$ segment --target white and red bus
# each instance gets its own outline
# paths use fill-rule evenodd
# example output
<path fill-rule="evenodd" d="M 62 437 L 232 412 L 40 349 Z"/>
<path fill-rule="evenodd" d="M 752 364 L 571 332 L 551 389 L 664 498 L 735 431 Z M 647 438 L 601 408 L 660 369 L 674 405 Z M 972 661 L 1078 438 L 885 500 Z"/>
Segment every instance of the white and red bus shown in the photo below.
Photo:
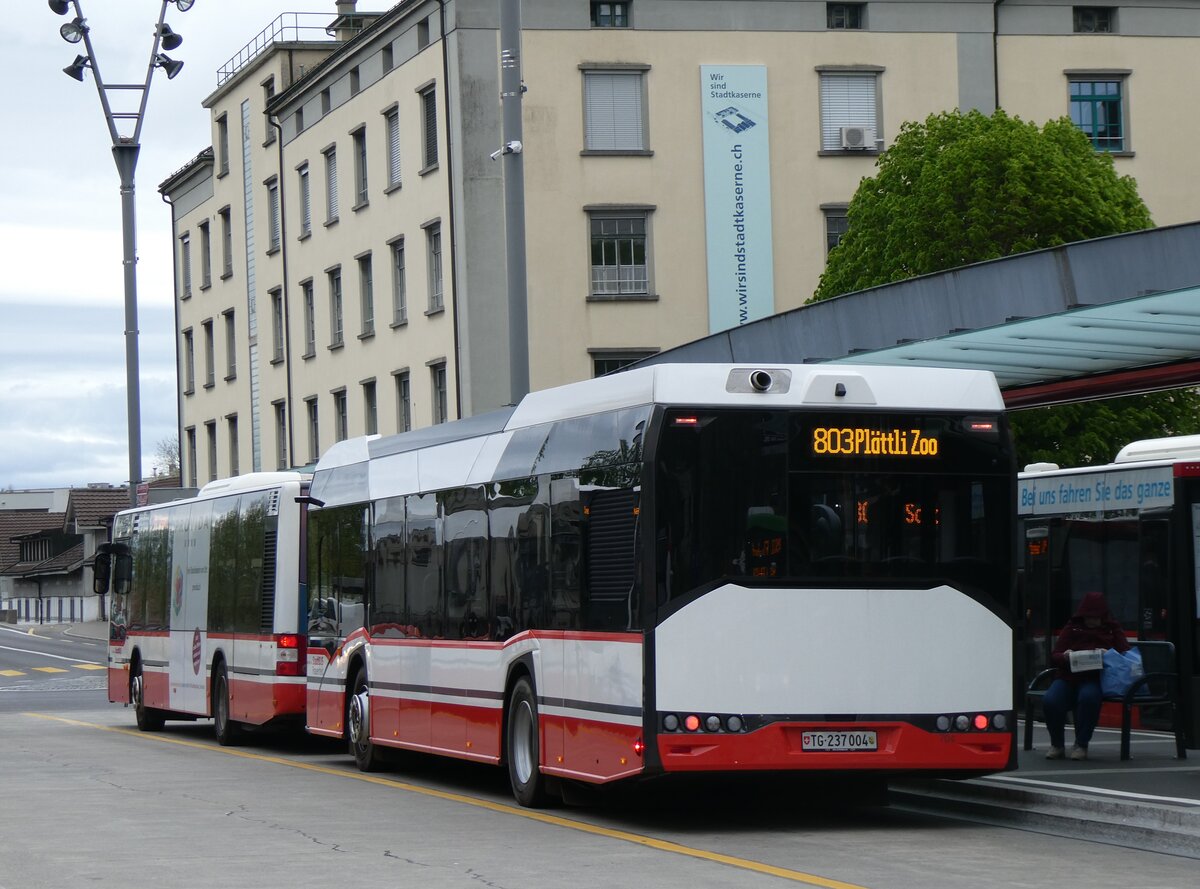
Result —
<path fill-rule="evenodd" d="M 108 661 L 108 700 L 133 705 L 140 729 L 155 732 L 169 719 L 213 718 L 217 738 L 223 745 L 235 742 L 246 727 L 305 721 L 305 603 L 303 599 L 303 501 L 310 477 L 295 471 L 251 474 L 208 483 L 195 498 L 122 511 L 115 517 L 112 542 L 103 546 L 97 556 L 97 592 L 111 592 Z"/>
<path fill-rule="evenodd" d="M 663 364 L 534 393 L 513 408 L 394 436 L 351 439 L 331 447 L 314 469 L 308 518 L 308 730 L 347 740 L 360 769 L 375 769 L 391 747 L 507 765 L 514 795 L 524 805 L 539 805 L 566 780 L 599 784 L 673 773 L 784 772 L 841 773 L 880 782 L 898 774 L 978 775 L 1015 766 L 1013 639 L 1015 465 L 1001 396 L 991 374 L 961 370 L 825 365 L 761 366 Z"/>

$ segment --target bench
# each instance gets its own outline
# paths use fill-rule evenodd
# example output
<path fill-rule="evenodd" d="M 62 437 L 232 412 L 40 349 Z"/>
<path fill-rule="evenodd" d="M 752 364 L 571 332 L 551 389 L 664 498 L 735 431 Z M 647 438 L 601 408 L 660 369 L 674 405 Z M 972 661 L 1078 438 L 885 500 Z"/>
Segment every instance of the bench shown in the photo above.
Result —
<path fill-rule="evenodd" d="M 1134 708 L 1153 705 L 1164 705 L 1169 708 L 1171 729 L 1175 739 L 1177 758 L 1186 759 L 1186 751 L 1178 700 L 1179 681 L 1175 666 L 1175 651 L 1173 643 L 1165 641 L 1135 641 L 1130 644 L 1141 652 L 1145 674 L 1122 696 L 1105 695 L 1103 701 L 1121 704 L 1122 713 L 1120 759 L 1129 761 L 1132 714 Z M 1032 750 L 1035 704 L 1043 698 L 1057 672 L 1056 668 L 1049 668 L 1038 673 L 1029 684 L 1025 694 L 1024 750 Z"/>

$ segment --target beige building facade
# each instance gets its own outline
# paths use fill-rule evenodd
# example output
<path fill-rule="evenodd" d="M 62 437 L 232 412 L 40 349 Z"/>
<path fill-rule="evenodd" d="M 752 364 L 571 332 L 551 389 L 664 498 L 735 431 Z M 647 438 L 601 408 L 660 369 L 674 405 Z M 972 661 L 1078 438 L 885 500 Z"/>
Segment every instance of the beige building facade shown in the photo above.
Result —
<path fill-rule="evenodd" d="M 231 60 L 205 105 L 213 122 L 213 143 L 159 187 L 172 206 L 176 253 L 181 445 L 185 485 L 255 470 L 304 466 L 343 437 L 416 428 L 493 409 L 510 402 L 505 201 L 523 203 L 526 233 L 529 378 L 533 389 L 581 379 L 747 320 L 799 307 L 812 295 L 831 246 L 845 229 L 845 206 L 904 122 L 953 108 L 1006 111 L 1036 122 L 1069 115 L 1138 187 L 1159 225 L 1197 219 L 1200 201 L 1184 150 L 1200 136 L 1200 123 L 1178 112 L 1178 92 L 1200 51 L 1200 1 L 1160 0 L 1097 7 L 1027 0 L 825 2 L 697 0 L 523 0 L 521 14 L 523 195 L 505 195 L 502 114 L 498 0 L 407 0 L 384 12 L 365 12 L 344 1 L 309 30 L 285 16 Z"/>

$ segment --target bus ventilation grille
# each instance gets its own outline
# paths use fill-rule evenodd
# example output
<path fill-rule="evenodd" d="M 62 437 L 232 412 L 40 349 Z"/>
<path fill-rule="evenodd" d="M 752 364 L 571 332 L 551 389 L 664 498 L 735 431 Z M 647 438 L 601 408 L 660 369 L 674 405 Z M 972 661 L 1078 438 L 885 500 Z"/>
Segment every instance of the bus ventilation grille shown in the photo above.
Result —
<path fill-rule="evenodd" d="M 266 633 L 272 633 L 274 629 L 275 589 L 275 572 L 277 548 L 277 528 L 268 526 L 265 531 L 263 556 L 262 591 L 261 630 Z"/>

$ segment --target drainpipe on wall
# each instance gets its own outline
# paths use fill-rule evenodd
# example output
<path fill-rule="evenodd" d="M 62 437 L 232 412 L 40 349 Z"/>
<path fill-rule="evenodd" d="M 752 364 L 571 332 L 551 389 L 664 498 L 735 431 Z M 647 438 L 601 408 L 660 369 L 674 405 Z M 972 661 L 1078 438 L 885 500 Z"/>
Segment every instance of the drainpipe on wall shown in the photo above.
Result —
<path fill-rule="evenodd" d="M 442 88 L 446 123 L 446 157 L 448 204 L 448 220 L 451 276 L 450 289 L 450 301 L 453 318 L 453 344 L 455 387 L 455 416 L 462 419 L 462 385 L 460 353 L 461 348 L 459 326 L 457 245 L 455 204 L 452 124 L 450 90 L 448 39 L 445 0 L 437 0 L 439 7 L 439 26 L 442 48 L 443 84 Z"/>
<path fill-rule="evenodd" d="M 173 297 L 174 327 L 173 337 L 175 349 L 177 420 L 177 441 L 178 449 L 177 458 L 180 469 L 180 487 L 185 487 L 183 452 L 183 399 L 181 382 L 179 345 L 180 329 L 179 297 L 177 291 L 178 283 L 178 256 L 175 247 L 178 236 L 175 208 L 171 200 L 164 194 L 160 193 L 161 200 L 170 208 L 171 217 L 172 293 Z M 103 602 L 100 607 L 103 611 Z"/>
<path fill-rule="evenodd" d="M 282 286 L 281 291 L 283 318 L 283 342 L 286 389 L 285 400 L 285 431 L 287 440 L 288 462 L 289 466 L 299 466 L 294 450 L 293 393 L 290 327 L 290 313 L 287 258 L 288 252 L 288 242 L 286 234 L 285 191 L 284 180 L 283 131 L 277 115 L 268 114 L 268 122 L 276 132 L 278 164 L 277 178 L 279 203 L 280 251 L 282 267 Z"/>
<path fill-rule="evenodd" d="M 999 25 L 999 7 L 1005 0 L 994 0 L 993 5 L 993 69 L 994 91 L 994 111 L 1001 107 L 999 92 L 999 70 L 998 47 Z"/>

